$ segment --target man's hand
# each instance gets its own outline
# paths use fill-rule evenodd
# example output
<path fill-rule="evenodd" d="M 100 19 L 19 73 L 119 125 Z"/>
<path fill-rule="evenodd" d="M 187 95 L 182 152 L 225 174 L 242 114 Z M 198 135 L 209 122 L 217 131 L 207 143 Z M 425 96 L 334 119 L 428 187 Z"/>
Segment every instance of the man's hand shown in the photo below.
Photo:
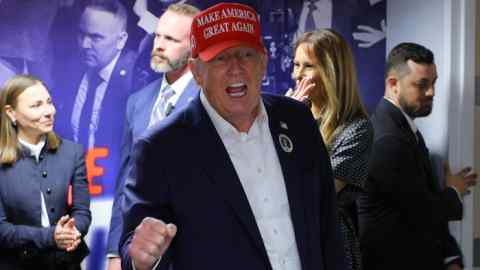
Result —
<path fill-rule="evenodd" d="M 113 258 L 108 258 L 108 263 L 107 270 L 121 270 L 121 261 L 120 257 L 111 257 Z"/>
<path fill-rule="evenodd" d="M 444 168 L 446 181 L 446 185 L 454 187 L 462 196 L 470 193 L 469 188 L 475 185 L 476 183 L 477 174 L 473 172 L 471 167 L 466 167 L 456 174 L 452 174 L 448 163 L 446 161 L 444 164 Z"/>
<path fill-rule="evenodd" d="M 173 224 L 166 224 L 162 221 L 151 217 L 145 217 L 142 221 L 140 225 L 135 228 L 132 240 L 129 246 L 128 251 L 134 265 L 137 270 L 150 270 L 158 259 L 163 255 L 168 248 L 177 231 L 177 227 Z"/>

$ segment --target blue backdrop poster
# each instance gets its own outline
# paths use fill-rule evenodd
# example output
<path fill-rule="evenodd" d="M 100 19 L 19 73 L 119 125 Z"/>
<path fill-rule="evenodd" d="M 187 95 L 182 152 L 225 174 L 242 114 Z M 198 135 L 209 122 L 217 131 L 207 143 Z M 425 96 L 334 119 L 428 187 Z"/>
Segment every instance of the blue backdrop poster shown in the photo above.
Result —
<path fill-rule="evenodd" d="M 90 44 L 96 37 L 86 38 L 87 29 L 111 28 L 105 18 L 92 18 L 82 23 L 81 18 L 85 7 L 91 2 L 107 2 L 116 0 L 56 0 L 42 1 L 20 0 L 0 0 L 0 84 L 15 74 L 30 73 L 45 81 L 53 97 L 57 110 L 55 130 L 62 137 L 82 143 L 88 150 L 86 154 L 90 192 L 92 196 L 92 225 L 87 239 L 92 253 L 84 262 L 85 269 L 105 269 L 105 245 L 110 218 L 112 201 L 119 164 L 121 137 L 127 100 L 130 95 L 158 77 L 149 67 L 149 60 L 153 42 L 152 32 L 155 26 L 155 20 L 170 3 L 185 2 L 203 9 L 222 1 L 208 0 L 175 1 L 171 0 L 118 0 L 124 8 L 126 21 L 125 30 L 126 34 L 114 41 L 106 42 L 95 48 Z M 262 82 L 263 91 L 281 94 L 294 85 L 291 78 L 292 66 L 292 44 L 300 33 L 319 28 L 332 28 L 341 34 L 349 43 L 354 53 L 360 84 L 361 96 L 370 112 L 383 94 L 383 75 L 385 56 L 386 3 L 382 0 L 238 0 L 255 8 L 261 16 L 263 37 L 269 56 L 268 71 Z M 107 70 L 98 80 L 95 102 L 92 106 L 91 122 L 87 127 L 80 124 L 85 114 L 78 109 L 80 100 L 91 92 L 82 84 L 89 74 L 88 67 L 81 62 L 82 57 L 90 59 L 92 65 L 96 64 Z"/>

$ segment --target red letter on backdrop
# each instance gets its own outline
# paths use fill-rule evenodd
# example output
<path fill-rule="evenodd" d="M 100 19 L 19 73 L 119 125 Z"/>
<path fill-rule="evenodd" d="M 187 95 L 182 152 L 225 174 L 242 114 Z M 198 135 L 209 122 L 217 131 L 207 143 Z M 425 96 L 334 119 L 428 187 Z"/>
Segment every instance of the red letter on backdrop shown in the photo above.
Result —
<path fill-rule="evenodd" d="M 103 191 L 103 187 L 100 185 L 94 184 L 93 179 L 94 177 L 98 177 L 104 175 L 104 168 L 102 167 L 96 166 L 95 161 L 99 158 L 103 158 L 107 157 L 109 153 L 108 148 L 103 147 L 99 148 L 93 148 L 87 151 L 86 157 L 87 177 L 89 185 L 89 190 L 91 195 L 100 195 Z"/>

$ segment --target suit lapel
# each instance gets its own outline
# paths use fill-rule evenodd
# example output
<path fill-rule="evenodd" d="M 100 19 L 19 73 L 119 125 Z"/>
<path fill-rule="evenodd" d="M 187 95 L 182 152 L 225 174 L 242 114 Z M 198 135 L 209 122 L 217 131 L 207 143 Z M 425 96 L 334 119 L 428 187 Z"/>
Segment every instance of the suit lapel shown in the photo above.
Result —
<path fill-rule="evenodd" d="M 163 77 L 149 84 L 146 89 L 139 91 L 138 101 L 135 105 L 135 114 L 138 114 L 139 121 L 136 121 L 132 124 L 135 125 L 133 137 L 135 139 L 142 135 L 147 128 L 150 121 L 150 117 L 156 100 L 160 91 L 162 80 Z"/>
<path fill-rule="evenodd" d="M 307 253 L 307 245 L 308 241 L 306 233 L 307 233 L 305 213 L 305 205 L 302 199 L 304 186 L 302 185 L 301 176 L 298 165 L 295 160 L 300 153 L 296 153 L 295 145 L 296 143 L 294 134 L 287 127 L 292 126 L 288 121 L 284 121 L 282 117 L 266 101 L 265 105 L 269 119 L 269 125 L 272 137 L 276 150 L 282 170 L 286 187 L 290 210 L 293 225 L 295 233 L 295 237 L 302 265 L 302 269 L 306 269 L 306 264 L 305 257 Z M 286 150 L 289 147 L 281 143 L 280 138 L 285 136 L 288 137 L 291 141 L 293 147 L 291 153 Z"/>
<path fill-rule="evenodd" d="M 258 249 L 260 256 L 262 256 L 268 268 L 271 268 L 269 260 L 258 228 L 252 211 L 247 198 L 237 174 L 222 141 L 213 125 L 198 96 L 192 102 L 194 106 L 190 106 L 187 112 L 192 119 L 192 121 L 198 141 L 203 142 L 198 146 L 200 149 L 198 159 L 205 172 L 208 176 L 211 183 L 218 188 L 218 191 L 232 210 L 246 231 L 252 241 L 254 246 Z M 204 157 L 203 153 L 210 153 L 208 160 Z M 215 169 L 212 171 L 212 164 L 215 164 Z"/>
<path fill-rule="evenodd" d="M 421 165 L 424 168 L 428 184 L 434 191 L 439 191 L 439 186 L 433 176 L 433 171 L 428 153 L 422 150 L 420 145 L 416 137 L 407 121 L 401 111 L 396 107 L 388 101 L 382 100 L 380 105 L 383 111 L 384 110 L 389 114 L 400 130 L 403 134 L 403 138 L 404 137 L 408 140 L 410 144 L 415 146 L 415 151 L 417 160 Z"/>
<path fill-rule="evenodd" d="M 417 142 L 417 148 L 418 150 L 417 154 L 423 165 L 424 166 L 431 189 L 435 191 L 440 191 L 440 187 L 438 182 L 434 178 L 432 166 L 428 149 L 426 146 L 422 135 L 419 132 L 419 139 L 415 138 Z"/>

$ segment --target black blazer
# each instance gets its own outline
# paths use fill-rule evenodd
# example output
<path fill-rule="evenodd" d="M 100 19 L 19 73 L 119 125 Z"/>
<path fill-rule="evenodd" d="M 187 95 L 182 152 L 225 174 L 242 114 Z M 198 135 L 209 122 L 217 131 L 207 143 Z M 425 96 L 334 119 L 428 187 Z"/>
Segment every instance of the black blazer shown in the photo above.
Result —
<path fill-rule="evenodd" d="M 121 244 L 123 269 L 133 269 L 127 249 L 135 228 L 146 215 L 176 224 L 178 231 L 169 249 L 170 255 L 164 256 L 160 265 L 172 261 L 176 270 L 204 269 L 219 270 L 272 269 L 252 211 L 229 156 L 198 96 L 186 108 L 175 113 L 150 130 L 151 134 L 140 140 L 135 149 L 136 162 L 124 191 L 124 228 Z M 264 95 L 263 99 L 269 120 L 269 126 L 284 176 L 296 241 L 303 270 L 345 270 L 343 246 L 337 219 L 334 190 L 329 158 L 319 133 L 318 128 L 308 108 L 302 104 L 285 97 Z M 293 150 L 289 153 L 280 148 L 279 134 L 287 135 L 293 143 Z"/>
<path fill-rule="evenodd" d="M 448 230 L 447 222 L 451 220 L 460 220 L 462 216 L 462 204 L 452 187 L 441 190 L 433 174 L 428 154 L 423 152 L 405 117 L 399 109 L 387 100 L 382 99 L 371 119 L 374 129 L 374 141 L 369 168 L 369 175 L 366 185 L 366 193 L 361 195 L 359 205 L 360 240 L 363 254 L 364 268 L 369 270 L 382 269 L 444 269 L 444 259 L 453 256 L 461 256 L 458 246 Z"/>
<path fill-rule="evenodd" d="M 73 256 L 77 255 L 82 258 L 67 258 L 56 247 L 53 236 L 56 224 L 62 216 L 68 214 L 75 219 L 77 228 L 84 237 L 87 232 L 91 221 L 90 203 L 83 151 L 82 147 L 64 139 L 56 151 L 44 149 L 40 155 L 39 162 L 29 155 L 28 150 L 24 150 L 20 159 L 13 166 L 5 165 L 0 166 L 0 269 L 51 269 L 51 265 L 61 260 L 66 259 L 66 264 L 79 263 L 76 259 L 81 260 L 86 254 L 68 253 Z M 41 227 L 41 191 L 44 195 L 45 202 L 51 226 L 46 228 Z M 67 205 L 68 189 L 72 185 L 72 206 Z M 77 253 L 86 251 L 77 249 Z"/>

